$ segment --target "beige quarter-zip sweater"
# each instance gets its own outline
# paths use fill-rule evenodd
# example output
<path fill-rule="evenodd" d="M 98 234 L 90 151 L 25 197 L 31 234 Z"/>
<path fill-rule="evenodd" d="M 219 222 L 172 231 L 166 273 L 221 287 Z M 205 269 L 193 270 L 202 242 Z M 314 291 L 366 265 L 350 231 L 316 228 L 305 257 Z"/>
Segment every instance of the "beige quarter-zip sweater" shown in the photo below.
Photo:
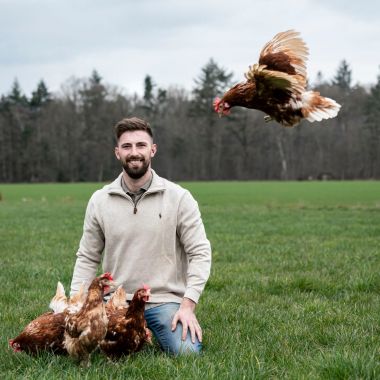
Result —
<path fill-rule="evenodd" d="M 135 205 L 120 185 L 122 174 L 112 183 L 95 192 L 89 200 L 84 221 L 83 233 L 77 255 L 71 287 L 71 293 L 76 292 L 83 281 L 88 285 L 96 275 L 99 264 L 102 262 L 103 271 L 111 273 L 117 285 L 123 285 L 127 293 L 128 299 L 132 299 L 133 293 L 145 283 L 150 286 L 152 295 L 150 299 L 151 303 L 170 302 L 180 302 L 184 296 L 197 303 L 210 273 L 211 259 L 211 247 L 207 238 L 197 203 L 187 190 L 159 176 L 152 170 L 153 177 L 151 185 Z"/>

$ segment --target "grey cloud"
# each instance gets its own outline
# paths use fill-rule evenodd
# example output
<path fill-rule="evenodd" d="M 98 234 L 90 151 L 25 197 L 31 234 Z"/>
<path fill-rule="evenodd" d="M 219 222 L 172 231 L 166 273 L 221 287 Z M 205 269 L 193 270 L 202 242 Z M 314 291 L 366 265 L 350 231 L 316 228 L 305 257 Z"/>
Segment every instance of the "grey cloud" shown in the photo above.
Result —
<path fill-rule="evenodd" d="M 292 28 L 299 30 L 310 48 L 310 79 L 315 78 L 316 70 L 321 70 L 329 78 L 334 73 L 341 59 L 346 58 L 352 65 L 355 79 L 365 83 L 376 80 L 380 58 L 379 49 L 374 48 L 379 44 L 380 24 L 370 15 L 366 20 L 348 0 L 343 6 L 338 0 L 283 0 L 228 0 L 76 0 L 0 0 L 0 73 L 1 93 L 6 92 L 15 76 L 19 78 L 21 85 L 26 91 L 30 91 L 40 78 L 44 78 L 51 89 L 57 90 L 64 80 L 71 75 L 88 76 L 93 68 L 97 68 L 106 81 L 125 87 L 132 91 L 141 91 L 144 76 L 149 72 L 160 86 L 172 84 L 184 85 L 189 88 L 205 63 L 211 57 L 241 80 L 248 65 L 256 62 L 260 49 L 276 32 Z M 368 7 L 371 12 L 376 13 L 376 8 Z"/>
<path fill-rule="evenodd" d="M 186 1 L 181 2 L 169 1 L 148 1 L 112 1 L 108 2 L 78 1 L 53 2 L 45 1 L 18 1 L 4 5 L 0 17 L 2 34 L 0 58 L 1 64 L 33 63 L 40 61 L 46 61 L 65 60 L 83 53 L 113 48 L 134 48 L 149 49 L 171 40 L 183 31 L 198 25 L 210 25 L 212 21 L 209 16 L 215 14 L 206 5 L 200 9 L 193 6 L 194 2 Z"/>

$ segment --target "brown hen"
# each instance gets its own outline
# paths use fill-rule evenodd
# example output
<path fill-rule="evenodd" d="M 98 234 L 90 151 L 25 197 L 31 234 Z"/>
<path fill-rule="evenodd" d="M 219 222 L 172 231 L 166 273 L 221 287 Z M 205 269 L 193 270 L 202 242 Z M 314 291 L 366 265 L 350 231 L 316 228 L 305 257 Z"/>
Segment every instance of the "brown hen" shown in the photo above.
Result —
<path fill-rule="evenodd" d="M 50 351 L 56 354 L 62 354 L 66 353 L 63 343 L 65 320 L 66 315 L 69 313 L 69 308 L 75 309 L 83 304 L 83 285 L 77 294 L 73 296 L 67 301 L 63 285 L 58 281 L 56 293 L 49 305 L 52 310 L 41 315 L 29 323 L 17 337 L 9 341 L 10 347 L 16 352 L 25 352 L 29 354 L 34 355 L 42 351 Z"/>
<path fill-rule="evenodd" d="M 86 299 L 81 309 L 76 313 L 67 315 L 65 319 L 64 346 L 70 356 L 77 360 L 81 366 L 90 366 L 90 355 L 94 349 L 98 346 L 99 342 L 106 336 L 108 320 L 106 313 L 105 306 L 103 303 L 103 295 L 109 291 L 110 286 L 113 286 L 113 280 L 110 273 L 106 273 L 93 280 L 88 290 Z"/>
<path fill-rule="evenodd" d="M 145 304 L 149 299 L 150 293 L 150 287 L 144 284 L 144 287 L 136 291 L 132 300 L 129 306 L 126 310 L 122 309 L 116 310 L 109 315 L 109 321 L 106 335 L 104 339 L 100 344 L 101 350 L 111 359 L 117 358 L 123 355 L 130 354 L 141 350 L 145 342 L 150 342 L 151 334 L 147 328 L 144 316 Z"/>
<path fill-rule="evenodd" d="M 263 117 L 267 121 L 274 120 L 286 127 L 292 127 L 299 123 L 303 118 L 311 122 L 335 117 L 341 106 L 333 100 L 322 96 L 316 91 L 306 91 L 307 80 L 306 63 L 308 56 L 308 48 L 297 32 L 293 30 L 284 32 L 278 33 L 271 41 L 267 43 L 261 51 L 258 64 L 249 67 L 249 71 L 245 75 L 246 81 L 237 84 L 226 92 L 221 99 L 217 97 L 214 101 L 214 109 L 220 116 L 229 114 L 231 108 L 237 106 L 260 110 L 270 116 Z"/>

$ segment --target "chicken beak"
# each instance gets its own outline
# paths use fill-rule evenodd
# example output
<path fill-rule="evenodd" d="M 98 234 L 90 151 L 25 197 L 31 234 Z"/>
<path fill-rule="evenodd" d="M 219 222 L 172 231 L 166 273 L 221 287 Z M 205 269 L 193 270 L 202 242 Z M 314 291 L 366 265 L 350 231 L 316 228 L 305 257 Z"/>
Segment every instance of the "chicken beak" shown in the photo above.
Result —
<path fill-rule="evenodd" d="M 143 298 L 145 302 L 148 302 L 151 295 L 151 290 L 149 287 L 147 290 L 146 288 L 145 296 Z"/>
<path fill-rule="evenodd" d="M 117 285 L 114 281 L 110 281 L 108 286 L 109 286 L 112 291 L 115 291 L 117 287 Z"/>
<path fill-rule="evenodd" d="M 115 290 L 117 286 L 115 282 L 111 280 L 106 284 L 108 285 L 104 286 L 104 295 L 106 295 L 113 291 L 115 291 Z"/>

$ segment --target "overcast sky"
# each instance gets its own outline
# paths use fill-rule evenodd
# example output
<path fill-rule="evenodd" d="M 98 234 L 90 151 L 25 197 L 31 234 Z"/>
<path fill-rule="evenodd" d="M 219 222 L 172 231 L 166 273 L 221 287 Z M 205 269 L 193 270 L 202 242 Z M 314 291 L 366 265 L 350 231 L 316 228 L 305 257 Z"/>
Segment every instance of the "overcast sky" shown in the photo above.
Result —
<path fill-rule="evenodd" d="M 19 80 L 22 89 L 29 95 L 40 79 L 44 79 L 51 91 L 58 91 L 60 87 L 70 76 L 88 77 L 95 68 L 107 83 L 120 87 L 127 93 L 142 92 L 144 76 L 149 73 L 159 86 L 179 85 L 190 90 L 202 67 L 212 56 L 220 66 L 234 73 L 234 78 L 239 82 L 250 64 L 257 62 L 259 53 L 264 44 L 280 31 L 295 29 L 300 32 L 310 49 L 308 69 L 310 80 L 314 81 L 319 69 L 328 80 L 332 78 L 341 60 L 346 59 L 352 67 L 354 83 L 374 84 L 380 71 L 380 0 L 229 0 L 9 0 L 0 0 L 0 94 L 8 93 L 15 78 Z"/>

